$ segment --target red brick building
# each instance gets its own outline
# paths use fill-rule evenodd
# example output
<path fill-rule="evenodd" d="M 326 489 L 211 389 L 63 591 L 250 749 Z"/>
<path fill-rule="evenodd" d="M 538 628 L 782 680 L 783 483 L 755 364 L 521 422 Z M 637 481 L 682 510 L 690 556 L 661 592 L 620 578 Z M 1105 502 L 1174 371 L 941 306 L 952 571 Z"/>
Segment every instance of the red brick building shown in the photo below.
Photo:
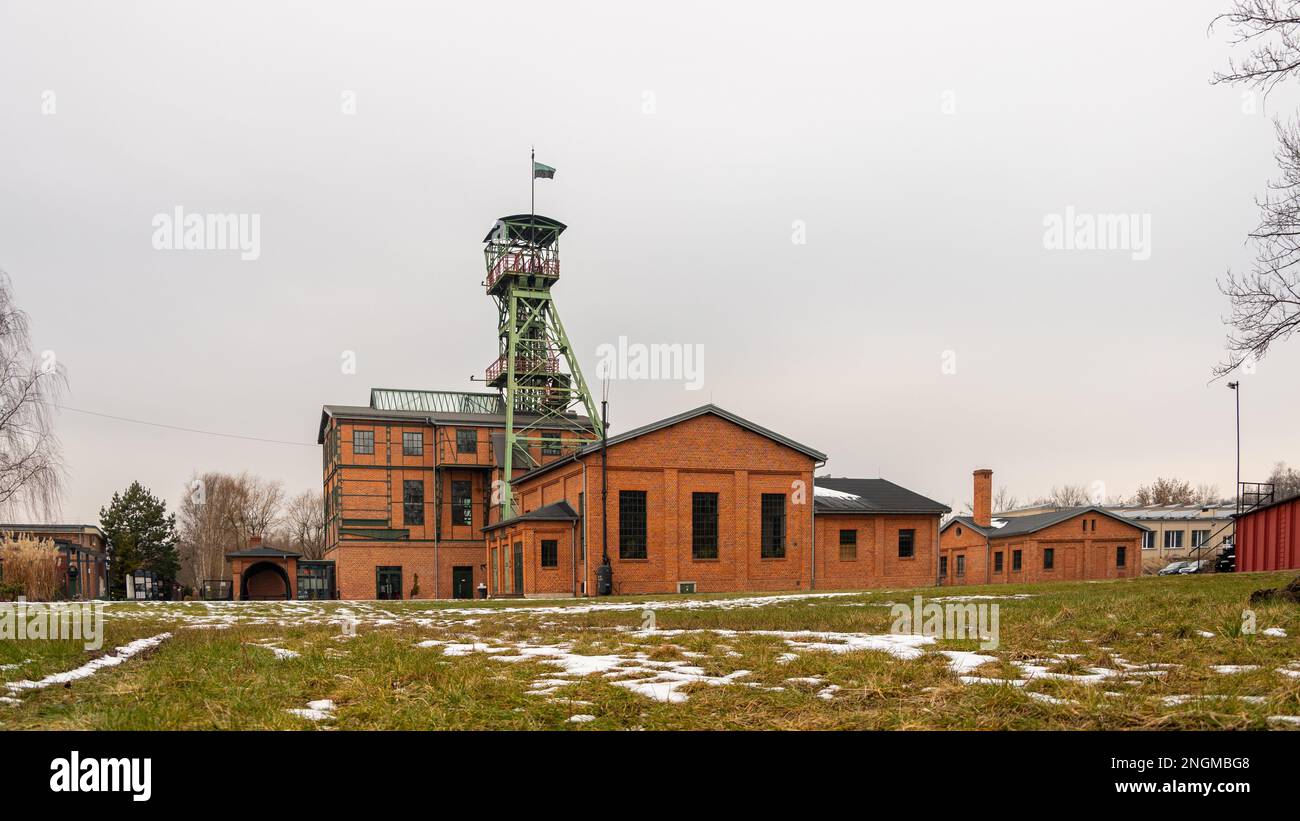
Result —
<path fill-rule="evenodd" d="M 991 511 L 992 470 L 983 469 L 974 471 L 973 515 L 950 518 L 941 529 L 938 575 L 941 584 L 986 584 L 1121 578 L 1141 575 L 1140 547 L 1146 527 L 1096 506 L 1069 508 L 1011 518 L 993 519 Z"/>
<path fill-rule="evenodd" d="M 1235 541 L 1236 547 L 1236 570 L 1240 572 L 1265 571 L 1300 568 L 1300 495 L 1293 496 L 1253 508 L 1237 517 Z"/>
<path fill-rule="evenodd" d="M 107 579 L 106 534 L 99 526 L 86 524 L 0 524 L 0 540 L 21 537 L 52 541 L 58 550 L 63 593 L 67 598 L 85 600 L 108 597 Z M 0 579 L 3 572 L 0 567 Z"/>
<path fill-rule="evenodd" d="M 816 577 L 818 589 L 858 589 L 882 586 L 912 587 L 932 585 L 936 581 L 940 519 L 951 510 L 945 505 L 922 496 L 884 479 L 856 479 L 819 477 L 816 481 L 815 505 L 817 545 Z"/>

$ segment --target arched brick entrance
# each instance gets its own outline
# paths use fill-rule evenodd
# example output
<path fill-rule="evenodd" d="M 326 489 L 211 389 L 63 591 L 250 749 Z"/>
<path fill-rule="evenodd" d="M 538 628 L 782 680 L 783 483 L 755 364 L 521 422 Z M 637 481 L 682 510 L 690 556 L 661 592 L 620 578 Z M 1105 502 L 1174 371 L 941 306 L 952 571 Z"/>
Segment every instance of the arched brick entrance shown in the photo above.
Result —
<path fill-rule="evenodd" d="M 244 600 L 274 600 L 291 598 L 292 589 L 287 573 L 279 564 L 267 561 L 253 564 L 243 571 L 241 578 L 241 591 L 240 598 Z"/>

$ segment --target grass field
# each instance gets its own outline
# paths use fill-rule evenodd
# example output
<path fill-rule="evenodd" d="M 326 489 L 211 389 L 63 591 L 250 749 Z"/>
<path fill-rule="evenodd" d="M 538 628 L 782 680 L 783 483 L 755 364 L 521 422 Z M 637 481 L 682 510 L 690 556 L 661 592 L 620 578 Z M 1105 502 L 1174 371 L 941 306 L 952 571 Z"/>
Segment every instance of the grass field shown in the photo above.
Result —
<path fill-rule="evenodd" d="M 0 651 L 0 729 L 1041 729 L 1295 728 L 1300 718 L 1300 607 L 1275 604 L 1255 608 L 1257 633 L 1242 633 L 1242 613 L 1251 590 L 1286 583 L 1295 573 L 1146 578 L 1106 582 L 821 594 L 615 598 L 601 600 L 470 602 L 109 603 L 104 649 L 91 653 L 72 641 L 4 641 Z M 914 594 L 999 605 L 1000 646 L 980 651 L 978 641 L 889 635 L 892 603 L 910 604 Z M 50 679 L 98 658 L 89 674 L 66 683 Z M 114 665 L 116 648 L 150 637 L 157 642 L 129 645 L 136 653 Z M 647 608 L 653 612 L 655 630 L 645 630 Z"/>

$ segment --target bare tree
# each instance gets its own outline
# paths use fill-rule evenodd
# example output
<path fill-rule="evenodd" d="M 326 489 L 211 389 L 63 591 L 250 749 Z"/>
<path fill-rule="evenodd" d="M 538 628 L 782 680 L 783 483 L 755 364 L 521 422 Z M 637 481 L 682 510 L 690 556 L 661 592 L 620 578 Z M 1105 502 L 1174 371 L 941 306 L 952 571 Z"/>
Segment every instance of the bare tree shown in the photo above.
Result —
<path fill-rule="evenodd" d="M 284 499 L 283 483 L 278 480 L 267 480 L 242 471 L 232 482 L 231 491 L 233 495 L 229 510 L 242 542 L 251 536 L 265 536 L 280 520 Z"/>
<path fill-rule="evenodd" d="M 1087 488 L 1083 485 L 1064 485 L 1059 487 L 1053 486 L 1050 496 L 1052 504 L 1059 507 L 1076 507 L 1090 504 L 1090 498 Z"/>
<path fill-rule="evenodd" d="M 1218 283 L 1220 291 L 1230 299 L 1226 358 L 1212 370 L 1216 379 L 1225 376 L 1245 362 L 1262 360 L 1272 344 L 1286 340 L 1300 327 L 1300 129 L 1300 125 L 1275 122 L 1278 141 L 1276 158 L 1282 173 L 1279 179 L 1269 183 L 1267 193 L 1256 201 L 1261 213 L 1259 225 L 1247 236 L 1255 251 L 1249 271 L 1243 274 L 1230 272 Z M 1216 18 L 1210 26 L 1225 22 L 1232 30 L 1232 43 L 1250 47 L 1242 60 L 1229 62 L 1228 72 L 1216 72 L 1212 82 L 1244 85 L 1261 90 L 1265 97 L 1277 85 L 1300 74 L 1300 4 L 1287 0 L 1235 0 L 1231 11 Z"/>
<path fill-rule="evenodd" d="M 1019 501 L 1017 497 L 1009 493 L 1007 486 L 1000 486 L 995 493 L 992 500 L 992 510 L 995 512 L 1001 512 L 1014 509 L 1019 506 Z"/>
<path fill-rule="evenodd" d="M 1210 506 L 1218 504 L 1222 499 L 1219 488 L 1216 484 L 1208 483 L 1199 483 L 1194 492 L 1194 501 L 1204 506 Z"/>
<path fill-rule="evenodd" d="M 284 497 L 283 485 L 280 481 L 264 479 L 244 472 L 237 475 L 209 472 L 191 478 L 178 509 L 182 581 L 198 586 L 203 580 L 228 578 L 225 553 L 247 546 L 249 536 L 262 536 L 271 542 L 289 548 L 288 540 L 272 530 L 281 519 Z"/>
<path fill-rule="evenodd" d="M 294 497 L 286 505 L 284 515 L 284 524 L 288 534 L 291 547 L 302 554 L 304 559 L 317 560 L 323 558 L 325 549 L 325 524 L 323 492 L 306 491 Z"/>
<path fill-rule="evenodd" d="M 1273 484 L 1274 499 L 1281 499 L 1300 494 L 1300 471 L 1288 467 L 1287 462 L 1280 461 L 1275 464 L 1272 472 L 1267 481 Z"/>
<path fill-rule="evenodd" d="M 67 384 L 64 370 L 50 355 L 37 362 L 32 353 L 27 315 L 15 305 L 9 277 L 0 270 L 0 514 L 21 510 L 42 517 L 48 517 L 58 511 L 64 475 L 59 443 L 53 432 L 51 410 L 60 401 Z"/>
<path fill-rule="evenodd" d="M 1172 478 L 1166 479 L 1160 476 L 1150 485 L 1140 486 L 1136 492 L 1134 498 L 1135 503 L 1145 506 L 1151 506 L 1175 504 L 1190 504 L 1198 502 L 1197 493 L 1188 481 Z"/>

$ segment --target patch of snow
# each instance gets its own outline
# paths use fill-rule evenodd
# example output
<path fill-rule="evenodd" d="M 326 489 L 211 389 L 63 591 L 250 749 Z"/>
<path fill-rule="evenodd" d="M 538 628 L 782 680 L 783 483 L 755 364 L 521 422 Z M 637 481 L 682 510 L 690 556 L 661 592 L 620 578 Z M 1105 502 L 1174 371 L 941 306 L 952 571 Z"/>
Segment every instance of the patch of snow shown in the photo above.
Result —
<path fill-rule="evenodd" d="M 1217 635 L 1215 633 L 1208 631 L 1201 630 L 1197 632 L 1200 637 L 1207 638 L 1213 638 Z"/>
<path fill-rule="evenodd" d="M 1038 701 L 1054 705 L 1068 705 L 1076 703 L 1066 699 L 1062 699 L 1048 694 L 1029 691 L 1023 691 L 1026 696 Z"/>
<path fill-rule="evenodd" d="M 1281 724 L 1293 726 L 1300 726 L 1300 716 L 1286 715 L 1275 715 L 1267 717 L 1267 722 L 1275 724 Z"/>
<path fill-rule="evenodd" d="M 1216 673 L 1226 675 L 1250 672 L 1260 669 L 1258 665 L 1214 665 L 1209 668 Z"/>
<path fill-rule="evenodd" d="M 854 500 L 858 500 L 862 498 L 858 495 L 836 490 L 826 487 L 815 485 L 814 490 L 815 496 L 821 496 L 827 498 L 832 498 Z"/>
<path fill-rule="evenodd" d="M 116 648 L 113 654 L 101 656 L 75 669 L 47 676 L 37 681 L 23 680 L 5 683 L 5 687 L 12 692 L 45 688 L 53 685 L 70 683 L 93 675 L 102 669 L 119 665 L 140 653 L 155 647 L 172 636 L 169 631 L 152 637 L 138 639 Z"/>
<path fill-rule="evenodd" d="M 269 650 L 274 654 L 277 659 L 282 660 L 290 659 L 299 657 L 300 653 L 268 644 L 248 643 L 250 646 L 254 646 Z"/>
<path fill-rule="evenodd" d="M 567 721 L 571 723 L 585 723 L 593 721 L 597 718 L 593 715 L 587 714 L 576 714 L 569 717 Z"/>
<path fill-rule="evenodd" d="M 1287 633 L 1284 628 L 1272 627 L 1262 631 L 1262 634 L 1267 636 L 1284 638 L 1287 637 Z"/>

